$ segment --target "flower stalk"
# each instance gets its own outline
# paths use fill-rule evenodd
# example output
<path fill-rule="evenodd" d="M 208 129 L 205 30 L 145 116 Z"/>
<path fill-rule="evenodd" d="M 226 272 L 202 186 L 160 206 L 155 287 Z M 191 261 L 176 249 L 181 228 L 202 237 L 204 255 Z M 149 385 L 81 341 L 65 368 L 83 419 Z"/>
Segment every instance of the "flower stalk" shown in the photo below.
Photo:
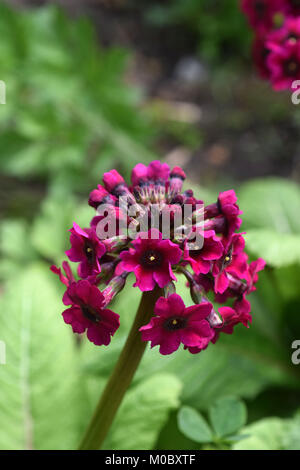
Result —
<path fill-rule="evenodd" d="M 126 342 L 115 367 L 106 385 L 94 414 L 79 447 L 80 450 L 95 450 L 100 449 L 106 437 L 117 412 L 127 390 L 132 381 L 135 373 L 141 360 L 147 344 L 147 342 L 141 340 L 141 334 L 139 330 L 142 326 L 148 323 L 153 315 L 154 306 L 157 300 L 162 294 L 161 289 L 156 288 L 152 291 L 143 293 L 135 319 Z"/>

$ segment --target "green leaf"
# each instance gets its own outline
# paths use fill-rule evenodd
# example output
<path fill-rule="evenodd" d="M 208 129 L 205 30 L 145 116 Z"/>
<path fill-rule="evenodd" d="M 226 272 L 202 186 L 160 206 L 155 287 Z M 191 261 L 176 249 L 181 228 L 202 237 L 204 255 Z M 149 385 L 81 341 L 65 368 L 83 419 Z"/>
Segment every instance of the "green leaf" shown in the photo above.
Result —
<path fill-rule="evenodd" d="M 233 450 L 280 450 L 284 448 L 284 436 L 288 428 L 288 423 L 278 418 L 270 417 L 259 421 L 244 428 L 243 431 L 251 436 L 233 445 Z"/>
<path fill-rule="evenodd" d="M 10 100 L 0 111 L 1 131 L 0 167 L 7 173 L 24 176 L 40 175 L 53 179 L 64 172 L 66 184 L 71 184 L 74 189 L 82 188 L 87 189 L 88 182 L 96 183 L 99 160 L 105 159 L 109 150 L 111 157 L 110 166 L 115 164 L 126 170 L 136 161 L 153 159 L 153 153 L 148 150 L 148 144 L 155 131 L 152 120 L 146 111 L 140 112 L 142 93 L 124 83 L 128 53 L 118 48 L 101 49 L 91 23 L 86 20 L 71 20 L 58 8 L 52 5 L 30 12 L 16 11 L 0 4 L 0 32 L 7 40 L 0 45 L 0 64 L 2 72 L 1 78 L 9 85 L 8 92 Z"/>
<path fill-rule="evenodd" d="M 159 433 L 166 421 L 170 411 L 179 407 L 179 397 L 182 386 L 180 381 L 174 376 L 170 374 L 158 374 L 148 378 L 130 389 L 127 393 L 103 447 L 104 449 L 133 450 L 147 450 L 153 448 Z"/>
<path fill-rule="evenodd" d="M 78 374 L 76 352 L 73 338 L 69 329 L 63 322 L 60 313 L 62 308 L 60 295 L 58 296 L 48 269 L 38 265 L 27 269 L 6 284 L 4 294 L 0 299 L 0 339 L 6 343 L 6 365 L 0 365 L 1 386 L 0 391 L 0 449 L 66 449 L 75 448 L 79 438 L 79 428 L 81 420 L 81 387 Z"/>
<path fill-rule="evenodd" d="M 34 259 L 34 251 L 28 239 L 28 227 L 24 221 L 15 219 L 9 219 L 11 220 L 6 220 L 1 223 L 0 232 L 0 249 L 3 256 L 10 258 L 23 263 L 30 260 Z"/>
<path fill-rule="evenodd" d="M 286 356 L 286 350 L 278 341 L 276 329 L 273 333 L 275 314 L 273 309 L 257 298 L 252 296 L 254 317 L 253 323 L 249 329 L 239 325 L 233 335 L 222 335 L 216 345 L 212 345 L 198 355 L 192 355 L 181 348 L 170 356 L 160 356 L 157 347 L 146 351 L 134 380 L 139 381 L 159 372 L 167 372 L 176 375 L 183 384 L 182 401 L 186 405 L 205 410 L 221 397 L 233 395 L 252 399 L 267 386 L 274 385 L 299 386 L 299 379 L 295 370 L 291 367 L 290 358 Z M 132 323 L 140 297 L 139 289 L 130 288 L 135 279 L 129 278 L 128 284 L 112 305 L 112 309 L 121 315 L 122 319 L 121 327 L 114 339 L 112 348 L 96 353 L 86 361 L 85 367 L 91 375 L 106 377 L 115 362 L 124 341 L 124 336 Z M 183 279 L 178 276 L 178 292 L 182 297 L 187 305 L 191 305 L 190 295 Z"/>
<path fill-rule="evenodd" d="M 243 226 L 247 229 L 265 229 L 277 232 L 283 234 L 300 233 L 300 219 L 298 215 L 300 211 L 300 190 L 298 185 L 288 180 L 277 178 L 265 178 L 251 181 L 243 185 L 238 193 L 239 204 L 243 211 Z"/>
<path fill-rule="evenodd" d="M 270 266 L 277 267 L 283 267 L 298 263 L 300 263 L 300 220 L 297 216 L 300 212 L 300 190 L 298 185 L 288 180 L 277 178 L 270 178 L 268 179 L 255 180 L 243 185 L 239 192 L 239 202 L 240 206 L 243 211 L 243 228 L 247 231 L 246 240 L 247 249 L 255 256 L 264 258 Z"/>
<path fill-rule="evenodd" d="M 226 438 L 226 442 L 232 443 L 234 442 L 238 442 L 245 439 L 249 437 L 249 435 L 245 434 L 241 435 L 231 435 Z"/>
<path fill-rule="evenodd" d="M 272 230 L 263 229 L 259 230 L 249 230 L 245 236 L 247 249 L 255 256 L 264 258 L 269 265 L 275 267 L 283 267 L 295 264 L 300 262 L 300 234 L 283 234 Z"/>
<path fill-rule="evenodd" d="M 245 404 L 240 400 L 234 397 L 224 397 L 217 401 L 214 405 L 210 407 L 209 412 L 210 420 L 216 433 L 220 437 L 227 436 L 237 431 L 246 424 L 247 416 L 247 412 Z"/>
<path fill-rule="evenodd" d="M 295 417 L 291 420 L 289 428 L 286 433 L 284 437 L 284 448 L 287 450 L 300 450 L 300 412 L 299 410 Z"/>
<path fill-rule="evenodd" d="M 83 226 L 88 226 L 90 221 L 94 214 L 93 210 L 88 205 L 77 205 L 74 198 L 60 187 L 53 189 L 48 196 L 43 202 L 41 212 L 36 218 L 33 225 L 31 236 L 32 244 L 41 255 L 48 259 L 57 261 L 64 257 L 64 253 L 69 245 L 69 234 L 68 230 L 72 227 L 74 221 Z"/>
<path fill-rule="evenodd" d="M 178 426 L 181 432 L 187 437 L 194 441 L 201 443 L 210 443 L 213 439 L 212 431 L 207 423 L 200 413 L 199 413 L 194 409 L 187 406 L 183 406 L 180 410 L 178 414 Z"/>

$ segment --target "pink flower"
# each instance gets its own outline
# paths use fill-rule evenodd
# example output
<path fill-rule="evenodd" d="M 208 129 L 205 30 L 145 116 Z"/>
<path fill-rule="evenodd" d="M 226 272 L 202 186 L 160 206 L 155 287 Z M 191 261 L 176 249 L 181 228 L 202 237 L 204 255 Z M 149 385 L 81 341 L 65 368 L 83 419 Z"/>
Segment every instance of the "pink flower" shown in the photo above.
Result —
<path fill-rule="evenodd" d="M 151 341 L 152 346 L 160 345 L 161 354 L 169 354 L 177 349 L 181 343 L 193 354 L 198 353 L 217 340 L 220 332 L 232 333 L 234 326 L 240 322 L 247 326 L 251 319 L 251 306 L 247 297 L 255 288 L 259 273 L 266 264 L 261 258 L 249 264 L 242 235 L 236 233 L 241 226 L 240 212 L 235 192 L 231 190 L 220 193 L 216 203 L 205 206 L 203 201 L 197 199 L 191 189 L 182 190 L 185 174 L 180 167 L 171 168 L 165 163 L 154 161 L 147 165 L 140 163 L 132 170 L 132 186 L 128 186 L 122 176 L 114 169 L 103 175 L 103 185 L 99 184 L 90 194 L 89 205 L 98 210 L 87 228 L 82 229 L 75 222 L 70 235 L 71 248 L 65 252 L 70 260 L 79 264 L 77 273 L 81 279 L 76 282 L 68 263 L 64 261 L 61 269 L 55 266 L 50 268 L 67 288 L 62 302 L 71 307 L 63 312 L 65 322 L 71 324 L 74 332 L 81 333 L 87 331 L 88 339 L 96 344 L 108 344 L 119 325 L 119 316 L 106 308 L 123 289 L 131 272 L 135 274 L 134 286 L 143 291 L 151 291 L 157 286 L 164 291 L 165 298 L 161 297 L 155 307 L 155 315 L 148 324 L 141 328 L 143 341 Z M 263 34 L 268 36 L 267 48 L 271 43 L 269 56 L 282 52 L 281 48 L 293 48 L 298 42 L 299 21 L 288 19 L 283 28 Z M 176 292 L 176 274 L 184 277 L 194 306 L 186 308 L 183 302 Z M 223 305 L 228 301 L 231 305 L 220 310 L 223 320 L 208 301 L 208 294 Z M 194 235 L 202 236 L 203 243 L 196 245 L 197 239 Z M 270 8 L 270 1 L 260 0 L 262 4 Z M 198 221 L 204 212 L 204 223 Z M 148 231 L 149 221 L 154 228 Z M 250 7 L 254 2 L 243 2 Z"/>
<path fill-rule="evenodd" d="M 170 169 L 168 165 L 157 160 L 152 162 L 147 166 L 140 163 L 135 166 L 132 171 L 131 179 L 134 186 L 139 186 L 145 184 L 146 182 L 151 183 L 159 182 L 166 183 L 169 177 L 170 173 Z"/>
<path fill-rule="evenodd" d="M 158 181 L 166 183 L 168 179 L 170 174 L 170 170 L 169 166 L 165 163 L 161 163 L 161 162 L 157 160 L 152 162 L 151 162 L 148 167 L 148 179 L 151 181 L 156 182 Z"/>
<path fill-rule="evenodd" d="M 99 239 L 105 236 L 102 240 L 105 245 L 107 241 L 111 236 L 117 236 L 121 235 L 122 231 L 122 227 L 126 227 L 127 217 L 126 215 L 120 207 L 112 205 L 106 205 L 104 210 L 100 215 L 96 215 L 91 221 L 90 226 L 93 231 L 95 231 Z"/>
<path fill-rule="evenodd" d="M 252 320 L 250 315 L 246 312 L 242 312 L 238 313 L 235 309 L 228 307 L 220 307 L 219 309 L 219 313 L 220 313 L 223 319 L 224 325 L 217 331 L 222 332 L 229 334 L 233 333 L 234 326 L 235 326 L 240 323 L 244 325 L 244 326 L 248 328 L 249 327 L 249 323 Z"/>
<path fill-rule="evenodd" d="M 230 190 L 228 191 L 222 192 L 219 194 L 218 203 L 220 210 L 221 214 L 225 217 L 226 223 L 226 229 L 224 235 L 229 239 L 233 233 L 240 228 L 242 221 L 238 216 L 243 213 L 241 212 L 237 203 L 237 198 L 234 190 Z"/>
<path fill-rule="evenodd" d="M 214 332 L 209 323 L 206 319 L 209 315 L 212 309 L 212 305 L 207 302 L 190 307 L 186 307 L 180 296 L 176 294 L 172 294 L 168 298 L 160 297 L 156 303 L 154 311 L 155 315 L 148 324 L 140 328 L 143 341 L 151 341 L 151 348 L 160 344 L 160 353 L 164 355 L 170 354 L 177 350 L 181 343 L 187 347 L 196 347 L 200 349 L 205 349 L 214 336 Z"/>
<path fill-rule="evenodd" d="M 258 282 L 258 272 L 263 271 L 266 265 L 265 259 L 259 258 L 258 259 L 250 263 L 249 267 L 248 265 L 248 270 L 246 278 L 247 282 L 247 293 L 249 293 L 255 290 L 256 290 L 255 284 Z"/>
<path fill-rule="evenodd" d="M 99 185 L 96 187 L 98 188 L 93 190 L 90 194 L 88 204 L 92 207 L 96 209 L 97 209 L 100 204 L 110 204 L 114 205 L 117 199 L 117 198 L 109 193 L 103 186 Z"/>
<path fill-rule="evenodd" d="M 218 202 L 205 207 L 204 213 L 204 217 L 206 221 L 205 226 L 207 230 L 211 229 L 216 231 L 218 233 L 223 233 L 228 240 L 234 232 L 240 228 L 242 221 L 239 216 L 242 212 L 237 204 L 237 198 L 235 193 L 232 189 L 227 191 L 219 193 Z M 215 218 L 212 220 L 207 220 L 207 219 Z"/>
<path fill-rule="evenodd" d="M 286 18 L 286 19 L 281 27 L 272 31 L 267 35 L 267 39 L 268 43 L 272 43 L 283 44 L 285 41 L 292 44 L 296 42 L 300 39 L 300 17 L 296 18 Z"/>
<path fill-rule="evenodd" d="M 233 306 L 236 312 L 240 314 L 250 314 L 251 310 L 251 306 L 250 302 L 245 297 L 256 289 L 255 285 L 258 280 L 258 272 L 264 269 L 266 263 L 263 259 L 259 258 L 258 260 L 254 261 L 247 265 L 247 269 L 243 276 L 244 280 L 243 281 L 237 277 L 228 273 L 227 274 L 227 278 L 229 283 L 227 288 L 222 294 L 218 293 L 215 295 L 215 301 L 219 303 L 224 303 L 230 298 L 235 298 Z"/>
<path fill-rule="evenodd" d="M 71 249 L 67 250 L 66 254 L 71 261 L 80 263 L 78 270 L 78 275 L 83 278 L 85 278 L 101 271 L 99 260 L 104 254 L 106 250 L 104 245 L 98 238 L 94 230 L 88 229 L 82 230 L 75 222 L 72 229 L 70 229 L 71 235 L 70 237 Z"/>
<path fill-rule="evenodd" d="M 219 239 L 216 235 L 214 231 L 207 231 L 202 233 L 203 239 L 203 247 L 198 249 L 193 250 L 188 248 L 188 243 L 185 244 L 184 255 L 184 260 L 188 261 L 196 274 L 206 274 L 210 271 L 213 260 L 217 260 L 222 256 L 223 252 L 223 246 Z"/>
<path fill-rule="evenodd" d="M 267 60 L 267 63 L 270 70 L 270 79 L 275 90 L 291 89 L 293 82 L 300 79 L 300 41 L 293 42 L 289 41 L 282 45 L 270 42 L 268 46 L 270 49 L 270 53 Z"/>
<path fill-rule="evenodd" d="M 179 167 L 174 167 L 170 175 L 170 185 L 171 191 L 175 193 L 176 194 L 181 192 L 183 184 L 186 178 L 185 172 Z"/>
<path fill-rule="evenodd" d="M 282 12 L 288 15 L 299 16 L 300 16 L 300 0 L 280 0 L 279 2 L 281 9 Z"/>
<path fill-rule="evenodd" d="M 139 287 L 141 291 L 148 291 L 153 290 L 156 284 L 162 288 L 168 284 L 173 280 L 177 280 L 173 273 L 171 265 L 177 264 L 181 257 L 182 251 L 177 245 L 169 240 L 162 240 L 162 234 L 156 229 L 152 229 L 147 232 L 140 232 L 138 238 L 132 241 L 133 248 L 129 248 L 129 251 L 124 251 L 120 254 L 121 262 L 117 268 L 116 273 L 120 275 L 122 271 L 134 272 L 136 277 L 136 283 L 133 285 Z"/>
<path fill-rule="evenodd" d="M 247 274 L 247 256 L 244 252 L 245 242 L 241 234 L 234 234 L 230 242 L 224 245 L 224 253 L 223 257 L 214 264 L 213 273 L 215 277 L 215 292 L 220 294 L 224 293 L 229 286 L 229 281 L 228 274 L 236 277 L 239 279 L 245 278 Z"/>
<path fill-rule="evenodd" d="M 63 301 L 65 305 L 72 305 L 62 313 L 65 323 L 70 324 L 74 333 L 84 333 L 87 329 L 87 338 L 96 345 L 109 345 L 111 338 L 119 327 L 119 315 L 110 310 L 105 308 L 105 301 L 104 297 L 97 287 L 84 280 L 71 283 L 64 296 Z"/>
<path fill-rule="evenodd" d="M 118 186 L 122 186 L 126 184 L 123 177 L 114 169 L 106 173 L 104 173 L 103 177 L 103 181 L 105 188 L 108 192 L 115 192 L 115 191 Z"/>
<path fill-rule="evenodd" d="M 266 32 L 273 28 L 274 22 L 274 16 L 280 9 L 280 0 L 242 0 L 241 7 L 243 11 L 247 17 L 250 24 L 255 30 L 261 33 Z"/>
<path fill-rule="evenodd" d="M 63 260 L 62 266 L 65 273 L 65 275 L 63 275 L 63 274 L 60 268 L 59 268 L 54 265 L 51 266 L 50 269 L 53 273 L 58 275 L 61 282 L 68 287 L 71 283 L 75 281 L 75 280 L 68 262 L 64 261 Z"/>
<path fill-rule="evenodd" d="M 207 293 L 207 292 L 215 290 L 214 289 L 214 279 L 212 275 L 197 274 L 199 275 L 194 275 L 194 279 L 197 285 L 199 285 L 202 290 Z"/>
<path fill-rule="evenodd" d="M 144 183 L 148 180 L 148 167 L 145 165 L 141 163 L 138 163 L 133 169 L 131 175 L 131 179 L 133 186 L 138 186 Z"/>
<path fill-rule="evenodd" d="M 239 297 L 238 296 L 234 302 L 233 307 L 236 312 L 239 316 L 243 318 L 247 318 L 247 322 L 252 320 L 250 314 L 251 310 L 251 303 L 246 298 L 246 292 Z M 243 323 L 244 323 L 242 319 L 241 321 Z"/>
<path fill-rule="evenodd" d="M 270 71 L 267 65 L 267 58 L 270 50 L 267 46 L 266 41 L 266 37 L 258 35 L 255 39 L 252 46 L 252 57 L 258 72 L 261 78 L 265 79 L 269 79 L 270 75 Z"/>
<path fill-rule="evenodd" d="M 246 301 L 247 305 L 245 303 L 243 310 L 242 308 L 238 309 L 229 307 L 220 307 L 219 312 L 222 318 L 222 323 L 215 328 L 215 334 L 213 339 L 211 340 L 214 345 L 218 340 L 220 336 L 220 333 L 233 334 L 235 325 L 242 324 L 249 329 L 249 325 L 252 321 L 249 308 L 250 303 Z"/>

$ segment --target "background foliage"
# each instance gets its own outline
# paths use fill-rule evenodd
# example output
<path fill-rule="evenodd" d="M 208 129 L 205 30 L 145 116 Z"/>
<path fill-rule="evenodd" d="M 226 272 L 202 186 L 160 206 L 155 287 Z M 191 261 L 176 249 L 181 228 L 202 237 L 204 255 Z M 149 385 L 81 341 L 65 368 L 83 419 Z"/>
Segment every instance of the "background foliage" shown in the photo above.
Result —
<path fill-rule="evenodd" d="M 297 112 L 281 98 L 271 92 L 269 110 L 262 110 L 257 96 L 252 107 L 241 112 L 230 89 L 236 78 L 221 95 L 218 82 L 229 76 L 223 61 L 242 62 L 246 60 L 249 36 L 235 1 L 219 2 L 177 0 L 161 6 L 158 2 L 142 2 L 144 26 L 155 32 L 178 28 L 193 46 L 193 53 L 214 66 L 209 89 L 211 103 L 218 97 L 224 110 L 223 136 L 216 149 L 212 138 L 218 141 L 221 127 L 212 136 L 205 122 L 196 123 L 192 118 L 202 103 L 215 128 L 219 122 L 203 95 L 177 88 L 172 78 L 168 85 L 175 95 L 174 100 L 161 89 L 152 93 L 145 87 L 137 87 L 132 74 L 140 75 L 134 65 L 128 70 L 135 50 L 100 45 L 90 21 L 83 19 L 72 20 L 60 9 L 49 6 L 36 10 L 16 11 L 0 3 L 0 78 L 7 83 L 7 105 L 0 105 L 0 255 L 0 337 L 7 345 L 7 365 L 0 365 L 0 449 L 67 449 L 76 447 L 102 389 L 122 347 L 139 298 L 139 291 L 129 288 L 118 297 L 112 308 L 122 316 L 122 325 L 109 348 L 98 348 L 73 336 L 61 318 L 63 288 L 49 271 L 49 264 L 60 263 L 68 246 L 67 231 L 74 219 L 84 226 L 94 213 L 86 204 L 88 192 L 97 184 L 103 171 L 115 167 L 127 174 L 137 161 L 150 161 L 153 156 L 167 153 L 167 162 L 184 165 L 198 195 L 213 203 L 219 189 L 228 189 L 233 185 L 238 193 L 250 257 L 265 257 L 268 264 L 266 271 L 261 274 L 257 292 L 252 295 L 254 321 L 249 331 L 242 327 L 232 336 L 224 335 L 217 345 L 194 357 L 181 350 L 169 357 L 161 357 L 155 349 L 147 352 L 105 444 L 106 449 L 195 449 L 199 448 L 268 449 L 300 449 L 299 389 L 300 367 L 291 363 L 292 342 L 300 337 L 300 221 L 300 193 L 296 159 L 284 161 L 278 168 L 279 148 L 268 158 L 256 161 L 255 174 L 244 170 L 246 164 L 252 168 L 251 138 L 241 143 L 245 154 L 221 167 L 218 163 L 237 135 L 247 130 L 246 137 L 253 132 L 253 120 L 262 115 L 268 128 L 267 143 L 273 141 L 275 121 L 291 136 L 298 121 Z M 128 10 L 133 17 L 142 8 L 129 1 Z M 182 285 L 182 296 L 190 303 L 186 289 Z M 178 93 L 186 107 L 178 108 Z M 198 161 L 204 170 L 199 172 Z"/>

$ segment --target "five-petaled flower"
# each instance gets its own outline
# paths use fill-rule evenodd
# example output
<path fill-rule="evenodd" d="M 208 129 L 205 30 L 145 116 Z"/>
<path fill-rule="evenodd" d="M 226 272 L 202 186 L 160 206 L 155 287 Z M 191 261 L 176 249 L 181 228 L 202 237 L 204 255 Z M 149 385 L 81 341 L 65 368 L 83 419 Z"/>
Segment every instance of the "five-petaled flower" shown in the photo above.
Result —
<path fill-rule="evenodd" d="M 81 281 L 71 283 L 64 295 L 63 302 L 66 305 L 71 305 L 71 307 L 65 310 L 62 314 L 65 322 L 71 325 L 74 333 L 83 333 L 87 330 L 87 338 L 96 345 L 109 345 L 111 338 L 119 327 L 119 315 L 110 310 L 105 307 L 105 299 L 103 295 L 96 286 L 92 285 L 87 280 L 79 280 Z"/>
<path fill-rule="evenodd" d="M 245 242 L 241 234 L 234 234 L 231 239 L 229 243 L 225 243 L 224 248 L 224 254 L 219 260 L 214 263 L 213 272 L 215 279 L 215 284 L 214 288 L 216 293 L 222 293 L 228 288 L 229 284 L 229 279 L 228 275 L 232 275 L 240 279 L 245 278 L 247 271 L 247 258 L 244 252 Z"/>
<path fill-rule="evenodd" d="M 132 241 L 133 248 L 130 247 L 128 251 L 123 251 L 120 255 L 121 261 L 116 272 L 121 274 L 122 271 L 134 272 L 136 279 L 134 286 L 138 286 L 141 291 L 149 291 L 153 290 L 156 284 L 161 288 L 165 287 L 176 278 L 172 270 L 172 265 L 176 265 L 181 258 L 182 252 L 179 246 L 169 240 L 163 240 L 162 235 L 157 229 L 152 229 L 147 233 L 143 232 L 139 234 L 136 240 Z"/>
<path fill-rule="evenodd" d="M 76 262 L 80 262 L 78 269 L 78 275 L 83 278 L 85 278 L 96 273 L 100 273 L 101 269 L 100 264 L 100 260 L 106 251 L 104 244 L 98 238 L 95 231 L 91 228 L 84 230 L 79 227 L 75 222 L 72 229 L 70 229 L 71 235 L 70 237 L 71 249 L 67 250 L 66 254 L 71 261 Z"/>
<path fill-rule="evenodd" d="M 196 247 L 189 248 L 189 242 L 187 241 L 185 242 L 184 253 L 184 259 L 189 262 L 196 275 L 197 274 L 208 274 L 212 266 L 212 261 L 219 259 L 223 253 L 223 246 L 220 240 L 216 235 L 214 231 L 208 230 L 201 233 L 203 240 L 203 244 L 200 248 Z"/>
<path fill-rule="evenodd" d="M 183 301 L 179 295 L 174 293 L 167 298 L 161 297 L 156 303 L 154 312 L 155 316 L 151 319 L 150 323 L 140 328 L 143 341 L 151 341 L 151 348 L 160 344 L 160 353 L 164 355 L 170 354 L 177 350 L 181 343 L 187 347 L 195 347 L 201 350 L 206 348 L 211 340 L 214 336 L 214 331 L 207 320 L 213 306 L 208 302 L 203 303 L 186 308 Z"/>
<path fill-rule="evenodd" d="M 293 82 L 300 79 L 300 41 L 298 40 L 294 42 L 289 41 L 285 44 L 281 44 L 269 42 L 268 45 L 270 52 L 267 59 L 267 63 L 270 71 L 270 76 L 274 89 L 277 90 L 291 89 Z"/>

